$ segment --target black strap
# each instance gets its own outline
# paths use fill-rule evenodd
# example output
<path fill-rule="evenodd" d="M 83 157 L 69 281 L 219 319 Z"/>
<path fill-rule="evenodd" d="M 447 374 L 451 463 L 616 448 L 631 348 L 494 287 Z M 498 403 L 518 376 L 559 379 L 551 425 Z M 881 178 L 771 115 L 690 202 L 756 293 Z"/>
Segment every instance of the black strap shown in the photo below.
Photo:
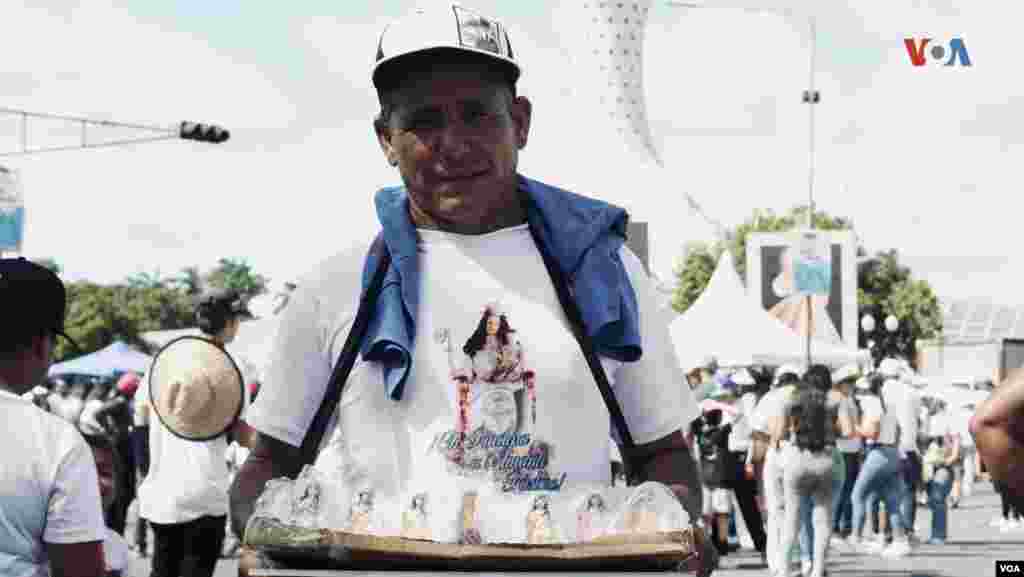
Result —
<path fill-rule="evenodd" d="M 545 246 L 531 224 L 530 232 L 552 280 L 562 307 L 569 321 L 574 336 L 578 342 L 608 410 L 613 424 L 617 430 L 623 447 L 630 448 L 635 446 L 624 417 L 598 356 L 593 342 L 585 328 L 582 317 L 564 273 L 548 252 Z"/>
<path fill-rule="evenodd" d="M 340 400 L 348 377 L 353 367 L 363 341 L 390 263 L 390 255 L 381 235 L 378 235 L 370 248 L 370 254 L 377 256 L 377 267 L 370 283 L 360 300 L 355 318 L 350 329 L 338 361 L 333 370 L 327 386 L 324 398 L 303 440 L 300 450 L 301 461 L 303 466 L 314 462 L 328 424 Z"/>

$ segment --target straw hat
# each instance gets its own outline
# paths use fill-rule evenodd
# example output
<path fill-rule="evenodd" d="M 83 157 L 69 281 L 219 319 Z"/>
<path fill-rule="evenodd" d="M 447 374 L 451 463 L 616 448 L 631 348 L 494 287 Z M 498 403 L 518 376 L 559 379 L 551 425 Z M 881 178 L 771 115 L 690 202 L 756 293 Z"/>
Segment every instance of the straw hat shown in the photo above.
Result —
<path fill-rule="evenodd" d="M 187 440 L 200 441 L 210 440 L 224 434 L 237 420 L 243 407 L 244 387 L 241 372 L 228 353 L 210 341 L 196 336 L 185 336 L 174 340 L 163 347 L 154 360 L 149 372 L 149 391 L 155 411 L 163 424 L 174 434 Z"/>

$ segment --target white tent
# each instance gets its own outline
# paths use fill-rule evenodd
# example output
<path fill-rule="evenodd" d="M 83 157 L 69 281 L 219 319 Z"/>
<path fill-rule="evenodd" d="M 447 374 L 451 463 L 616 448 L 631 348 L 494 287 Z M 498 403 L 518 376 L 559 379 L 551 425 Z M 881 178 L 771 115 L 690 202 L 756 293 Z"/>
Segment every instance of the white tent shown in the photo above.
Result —
<path fill-rule="evenodd" d="M 689 309 L 671 323 L 670 330 L 681 366 L 686 370 L 703 364 L 710 357 L 715 358 L 720 366 L 741 366 L 755 364 L 778 365 L 784 363 L 806 364 L 806 338 L 797 334 L 749 300 L 741 281 L 732 264 L 732 255 L 726 250 L 721 256 L 715 271 L 706 288 Z M 868 354 L 854 348 L 817 341 L 811 341 L 811 362 L 835 366 L 840 364 L 864 362 Z"/>

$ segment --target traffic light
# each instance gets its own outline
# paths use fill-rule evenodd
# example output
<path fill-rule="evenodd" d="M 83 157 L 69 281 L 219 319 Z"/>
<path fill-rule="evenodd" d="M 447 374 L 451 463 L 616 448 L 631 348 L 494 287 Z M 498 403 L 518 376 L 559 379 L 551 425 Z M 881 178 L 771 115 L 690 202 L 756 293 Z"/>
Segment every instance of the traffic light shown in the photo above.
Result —
<path fill-rule="evenodd" d="M 207 124 L 189 122 L 185 121 L 180 123 L 179 135 L 182 139 L 213 143 L 222 143 L 228 140 L 230 136 L 229 131 L 218 126 Z"/>

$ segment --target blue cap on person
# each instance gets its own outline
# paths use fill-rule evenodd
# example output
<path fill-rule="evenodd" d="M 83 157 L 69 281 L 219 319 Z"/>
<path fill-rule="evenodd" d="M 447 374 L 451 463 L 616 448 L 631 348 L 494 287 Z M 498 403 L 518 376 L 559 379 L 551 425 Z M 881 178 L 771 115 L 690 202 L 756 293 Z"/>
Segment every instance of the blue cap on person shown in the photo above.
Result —
<path fill-rule="evenodd" d="M 521 74 L 521 68 L 515 59 L 505 27 L 497 21 L 470 11 L 455 3 L 431 3 L 427 6 L 418 8 L 387 25 L 379 38 L 371 80 L 379 91 L 401 62 L 407 60 L 410 56 L 439 51 L 457 51 L 490 59 L 494 65 L 504 67 L 510 82 L 514 84 Z"/>
<path fill-rule="evenodd" d="M 0 311 L 2 311 L 4 340 L 16 339 L 33 334 L 43 334 L 60 335 L 69 341 L 77 351 L 77 344 L 63 331 L 67 306 L 67 296 L 65 286 L 56 273 L 45 267 L 22 257 L 0 259 Z"/>

